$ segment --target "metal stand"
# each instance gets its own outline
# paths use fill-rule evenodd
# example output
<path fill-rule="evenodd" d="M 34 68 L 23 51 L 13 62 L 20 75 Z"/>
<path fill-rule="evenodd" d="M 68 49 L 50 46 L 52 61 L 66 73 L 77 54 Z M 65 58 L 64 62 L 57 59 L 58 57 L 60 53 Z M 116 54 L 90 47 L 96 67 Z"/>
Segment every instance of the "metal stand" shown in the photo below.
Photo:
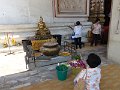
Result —
<path fill-rule="evenodd" d="M 7 39 L 9 51 L 9 53 L 8 53 L 4 56 L 10 55 L 15 53 L 13 52 L 12 52 L 10 48 L 11 46 L 10 47 L 10 43 L 9 39 L 10 40 L 7 32 Z"/>

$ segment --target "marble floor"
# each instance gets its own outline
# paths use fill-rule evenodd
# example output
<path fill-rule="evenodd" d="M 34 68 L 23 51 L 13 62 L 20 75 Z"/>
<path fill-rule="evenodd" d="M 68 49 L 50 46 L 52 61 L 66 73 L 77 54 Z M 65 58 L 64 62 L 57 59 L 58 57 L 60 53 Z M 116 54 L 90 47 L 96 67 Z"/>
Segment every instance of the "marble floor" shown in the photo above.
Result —
<path fill-rule="evenodd" d="M 0 76 L 3 76 L 12 74 L 22 72 L 27 70 L 26 67 L 24 58 L 25 54 L 22 48 L 22 46 L 18 47 L 12 47 L 11 50 L 12 54 L 8 54 L 10 53 L 8 48 L 0 49 Z"/>
<path fill-rule="evenodd" d="M 30 85 L 36 83 L 41 82 L 52 79 L 56 78 L 56 74 L 55 70 L 56 64 L 51 65 L 42 67 L 36 66 L 38 67 L 34 67 L 34 65 L 32 62 L 31 65 L 32 70 L 30 70 L 26 69 L 24 58 L 25 53 L 23 52 L 22 47 L 17 48 L 17 49 L 12 50 L 16 53 L 10 55 L 4 56 L 7 54 L 1 50 L 0 56 L 1 55 L 2 55 L 2 59 L 0 60 L 5 60 L 3 61 L 5 62 L 1 61 L 0 62 L 3 62 L 2 66 L 1 64 L 0 66 L 0 70 L 1 74 L 0 79 L 0 90 L 16 90 L 18 88 Z M 78 49 L 77 52 L 82 54 L 82 55 L 85 60 L 89 53 L 93 53 L 92 52 L 97 54 L 101 57 L 102 61 L 102 65 L 107 65 L 113 62 L 109 60 L 108 60 L 106 56 L 107 54 L 107 46 L 105 45 L 100 45 L 95 47 L 91 47 L 88 45 L 87 45 L 81 49 Z"/>

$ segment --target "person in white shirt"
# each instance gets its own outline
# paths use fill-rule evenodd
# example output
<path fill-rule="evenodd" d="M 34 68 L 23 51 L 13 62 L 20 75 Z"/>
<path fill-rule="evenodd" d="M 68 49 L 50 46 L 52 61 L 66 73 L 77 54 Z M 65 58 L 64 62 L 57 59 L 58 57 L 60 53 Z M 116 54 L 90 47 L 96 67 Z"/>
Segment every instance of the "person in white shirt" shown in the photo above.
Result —
<path fill-rule="evenodd" d="M 100 90 L 99 83 L 100 85 L 101 73 L 101 69 L 97 67 L 101 64 L 101 60 L 99 56 L 93 53 L 92 53 L 88 55 L 88 59 L 86 61 L 88 65 L 89 66 L 85 69 L 84 69 L 76 76 L 74 80 L 74 84 L 75 84 L 80 80 L 84 80 L 85 82 L 85 90 Z"/>
<path fill-rule="evenodd" d="M 100 41 L 101 35 L 101 30 L 100 19 L 97 18 L 95 22 L 96 23 L 92 25 L 92 32 L 93 36 L 91 41 L 91 45 L 92 47 L 95 42 L 95 46 L 97 46 L 99 39 Z"/>
<path fill-rule="evenodd" d="M 77 20 L 76 25 L 74 28 L 74 36 L 71 37 L 74 38 L 74 42 L 76 46 L 76 50 L 78 48 L 78 44 L 80 49 L 81 47 L 81 40 L 83 27 L 79 21 L 78 22 Z"/>

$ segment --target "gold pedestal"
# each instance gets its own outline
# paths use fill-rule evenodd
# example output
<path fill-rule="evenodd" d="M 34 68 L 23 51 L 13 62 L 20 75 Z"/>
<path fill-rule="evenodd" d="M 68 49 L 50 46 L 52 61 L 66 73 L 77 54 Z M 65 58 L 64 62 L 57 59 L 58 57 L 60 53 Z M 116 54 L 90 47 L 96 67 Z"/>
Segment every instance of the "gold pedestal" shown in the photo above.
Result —
<path fill-rule="evenodd" d="M 54 41 L 56 39 L 51 38 L 53 39 L 41 40 L 33 40 L 31 41 L 33 50 L 40 50 L 40 47 L 42 47 L 44 43 Z"/>

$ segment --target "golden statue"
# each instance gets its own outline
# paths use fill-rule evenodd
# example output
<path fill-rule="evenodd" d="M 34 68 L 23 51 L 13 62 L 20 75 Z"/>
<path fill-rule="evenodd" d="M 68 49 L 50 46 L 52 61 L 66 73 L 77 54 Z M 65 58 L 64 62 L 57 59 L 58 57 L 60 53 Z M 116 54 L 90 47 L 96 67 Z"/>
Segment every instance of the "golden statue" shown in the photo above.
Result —
<path fill-rule="evenodd" d="M 40 48 L 41 47 L 42 47 L 44 43 L 49 42 L 55 43 L 56 41 L 52 36 L 49 30 L 46 26 L 45 22 L 44 22 L 42 17 L 40 17 L 40 19 L 37 25 L 38 25 L 38 29 L 35 35 L 35 40 L 32 41 L 32 48 L 35 50 L 39 50 Z"/>
<path fill-rule="evenodd" d="M 43 22 L 43 18 L 41 17 L 40 16 L 40 21 L 38 23 L 38 29 L 40 30 L 44 30 L 46 27 L 45 22 Z"/>
<path fill-rule="evenodd" d="M 41 16 L 40 19 L 38 23 L 38 28 L 37 32 L 35 36 L 35 38 L 39 40 L 50 39 L 51 37 L 50 31 L 48 29 L 45 24 L 45 22 L 43 22 L 43 18 Z"/>

